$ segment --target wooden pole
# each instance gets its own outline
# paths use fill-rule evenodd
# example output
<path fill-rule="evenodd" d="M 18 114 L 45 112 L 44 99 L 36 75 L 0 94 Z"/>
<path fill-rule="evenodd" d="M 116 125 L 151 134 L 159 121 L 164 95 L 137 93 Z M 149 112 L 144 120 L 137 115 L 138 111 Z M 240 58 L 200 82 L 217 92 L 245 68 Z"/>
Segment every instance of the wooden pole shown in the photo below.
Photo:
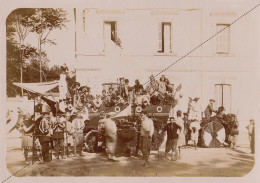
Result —
<path fill-rule="evenodd" d="M 34 128 L 33 133 L 33 140 L 32 155 L 32 165 L 34 163 L 35 153 L 35 139 L 36 141 L 35 136 L 35 129 L 37 128 Z M 35 113 L 35 93 L 33 93 L 34 103 L 34 112 L 33 116 L 34 120 L 34 124 L 36 122 Z"/>

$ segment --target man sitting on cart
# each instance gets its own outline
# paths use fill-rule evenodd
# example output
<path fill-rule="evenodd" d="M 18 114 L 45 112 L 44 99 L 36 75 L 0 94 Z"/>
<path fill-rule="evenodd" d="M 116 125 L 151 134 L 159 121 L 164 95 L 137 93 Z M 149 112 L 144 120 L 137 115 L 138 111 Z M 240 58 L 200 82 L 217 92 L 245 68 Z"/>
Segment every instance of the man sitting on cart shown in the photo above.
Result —
<path fill-rule="evenodd" d="M 157 80 L 156 81 L 153 75 L 150 77 L 150 81 L 146 88 L 147 93 L 150 95 L 151 103 L 152 104 L 157 105 L 163 100 L 163 96 L 164 95 L 160 94 L 159 89 L 159 84 Z"/>
<path fill-rule="evenodd" d="M 207 105 L 207 106 L 204 112 L 205 113 L 205 117 L 207 121 L 210 121 L 210 118 L 213 112 L 215 112 L 216 114 L 216 112 L 213 107 L 215 100 L 213 99 L 208 100 L 211 102 Z"/>

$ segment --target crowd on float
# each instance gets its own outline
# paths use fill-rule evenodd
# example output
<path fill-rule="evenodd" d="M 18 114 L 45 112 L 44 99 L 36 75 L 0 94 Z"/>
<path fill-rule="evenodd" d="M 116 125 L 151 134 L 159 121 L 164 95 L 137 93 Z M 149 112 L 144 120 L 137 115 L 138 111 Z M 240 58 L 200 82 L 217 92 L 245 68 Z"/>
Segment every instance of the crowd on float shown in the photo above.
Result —
<path fill-rule="evenodd" d="M 92 96 L 91 92 L 91 88 L 87 86 L 80 86 L 80 83 L 76 82 L 69 88 L 66 81 L 67 69 L 63 67 L 63 71 L 60 76 L 59 90 L 60 94 L 59 100 L 60 106 L 64 104 L 64 110 L 57 112 L 55 116 L 51 111 L 50 107 L 39 98 L 38 103 L 40 109 L 36 111 L 34 116 L 27 114 L 23 115 L 23 120 L 20 126 L 22 133 L 22 146 L 24 150 L 25 161 L 28 162 L 28 152 L 33 149 L 33 157 L 37 159 L 41 162 L 48 162 L 52 160 L 52 155 L 51 151 L 53 148 L 55 157 L 64 159 L 75 156 L 84 156 L 82 152 L 84 144 L 84 129 L 89 120 L 88 116 L 84 117 L 88 110 L 96 111 L 103 106 L 110 107 L 117 105 L 125 105 L 129 104 L 137 106 L 158 105 L 171 105 L 168 123 L 164 125 L 160 133 L 167 132 L 167 137 L 165 153 L 165 159 L 166 161 L 168 152 L 172 151 L 171 160 L 176 160 L 181 157 L 181 148 L 187 145 L 189 140 L 193 141 L 196 150 L 199 137 L 199 131 L 201 127 L 201 123 L 211 121 L 213 113 L 217 114 L 212 118 L 217 118 L 227 126 L 226 134 L 227 142 L 231 147 L 236 148 L 239 125 L 235 115 L 231 116 L 231 122 L 226 125 L 222 119 L 225 117 L 225 110 L 222 106 L 215 110 L 213 106 L 215 101 L 212 98 L 203 113 L 198 102 L 198 97 L 189 100 L 187 111 L 183 112 L 179 110 L 175 113 L 174 108 L 182 96 L 177 94 L 181 87 L 181 85 L 175 88 L 163 74 L 158 81 L 152 75 L 145 89 L 137 78 L 134 86 L 129 86 L 129 80 L 124 78 L 120 78 L 117 88 L 111 87 L 107 90 L 103 90 L 101 95 Z M 149 158 L 151 146 L 151 141 L 154 131 L 154 123 L 149 117 L 145 109 L 141 111 L 140 146 L 145 162 L 144 166 L 149 167 Z M 100 120 L 103 124 L 106 148 L 108 159 L 116 161 L 115 151 L 117 140 L 117 127 L 115 122 L 110 114 L 101 113 Z M 250 142 L 253 144 L 254 124 L 253 122 L 248 128 L 251 132 L 251 138 Z M 254 151 L 254 145 L 250 145 L 253 153 Z"/>

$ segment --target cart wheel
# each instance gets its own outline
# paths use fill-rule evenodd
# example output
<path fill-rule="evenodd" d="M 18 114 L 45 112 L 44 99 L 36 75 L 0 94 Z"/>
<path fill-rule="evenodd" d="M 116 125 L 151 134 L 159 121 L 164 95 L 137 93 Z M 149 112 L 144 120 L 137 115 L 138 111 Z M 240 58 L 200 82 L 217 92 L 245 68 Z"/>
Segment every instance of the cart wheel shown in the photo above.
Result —
<path fill-rule="evenodd" d="M 218 147 L 222 144 L 224 143 L 225 137 L 225 130 L 222 124 L 218 122 L 214 121 L 212 122 L 210 122 L 205 125 L 202 130 L 202 138 L 203 146 L 206 147 L 212 147 L 210 148 Z"/>
<path fill-rule="evenodd" d="M 84 144 L 87 151 L 88 152 L 92 153 L 96 152 L 96 151 L 98 144 L 98 132 L 92 130 L 88 132 L 84 137 Z"/>

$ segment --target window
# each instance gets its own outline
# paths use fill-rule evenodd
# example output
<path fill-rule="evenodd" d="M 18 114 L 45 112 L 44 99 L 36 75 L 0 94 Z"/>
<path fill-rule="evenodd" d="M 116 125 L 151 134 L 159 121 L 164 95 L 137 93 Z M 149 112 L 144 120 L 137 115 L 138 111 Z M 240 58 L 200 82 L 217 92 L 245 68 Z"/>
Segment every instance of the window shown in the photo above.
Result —
<path fill-rule="evenodd" d="M 223 106 L 225 108 L 226 112 L 227 113 L 231 113 L 231 85 L 229 84 L 215 84 L 215 92 L 216 106 L 221 107 L 219 106 Z"/>
<path fill-rule="evenodd" d="M 169 22 L 161 22 L 163 23 L 159 23 L 159 47 L 158 52 L 169 53 L 171 52 L 171 23 Z"/>
<path fill-rule="evenodd" d="M 107 47 L 111 47 L 112 44 L 113 46 L 115 42 L 116 44 L 117 38 L 117 22 L 115 21 L 107 21 L 109 22 L 104 22 L 104 38 L 105 50 L 110 49 Z"/>
<path fill-rule="evenodd" d="M 228 24 L 217 24 L 216 27 L 216 31 L 219 32 L 216 36 L 216 52 L 222 54 L 220 53 L 225 53 L 225 54 L 230 52 L 230 25 Z"/>
<path fill-rule="evenodd" d="M 117 38 L 117 24 L 114 20 L 113 22 L 105 22 L 104 25 L 104 31 L 105 39 L 107 39 L 111 40 L 115 42 Z"/>

